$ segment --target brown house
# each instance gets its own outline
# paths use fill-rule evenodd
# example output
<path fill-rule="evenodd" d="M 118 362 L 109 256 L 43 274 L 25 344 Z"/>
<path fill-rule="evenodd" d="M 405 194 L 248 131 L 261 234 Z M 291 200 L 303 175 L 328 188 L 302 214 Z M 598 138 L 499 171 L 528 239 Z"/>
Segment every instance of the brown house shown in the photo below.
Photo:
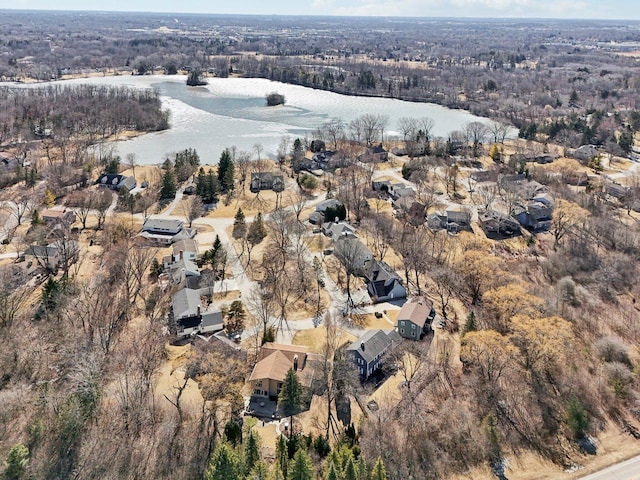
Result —
<path fill-rule="evenodd" d="M 255 365 L 249 379 L 253 396 L 269 398 L 276 401 L 288 371 L 292 369 L 296 372 L 303 386 L 309 386 L 312 378 L 312 369 L 307 367 L 307 347 L 292 345 L 285 345 L 268 342 L 263 345 L 258 356 L 258 361 Z"/>

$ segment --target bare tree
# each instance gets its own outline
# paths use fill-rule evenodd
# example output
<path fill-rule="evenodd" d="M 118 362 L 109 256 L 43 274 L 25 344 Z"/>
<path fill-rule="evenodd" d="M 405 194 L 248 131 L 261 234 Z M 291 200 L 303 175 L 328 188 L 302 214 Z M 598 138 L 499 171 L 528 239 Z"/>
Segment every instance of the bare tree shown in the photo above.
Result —
<path fill-rule="evenodd" d="M 68 196 L 66 202 L 67 205 L 73 208 L 80 220 L 82 225 L 82 229 L 86 229 L 86 224 L 90 213 L 93 208 L 93 201 L 95 196 L 86 191 L 77 191 Z"/>
<path fill-rule="evenodd" d="M 332 143 L 334 152 L 338 147 L 338 142 L 344 138 L 345 126 L 343 121 L 339 119 L 333 119 L 328 122 L 322 125 L 321 129 L 325 132 L 325 135 L 330 142 Z"/>
<path fill-rule="evenodd" d="M 95 209 L 96 214 L 98 221 L 96 229 L 100 230 L 104 224 L 105 219 L 109 208 L 114 200 L 114 194 L 109 190 L 98 190 L 100 191 L 93 192 L 91 201 Z"/>
<path fill-rule="evenodd" d="M 185 202 L 183 206 L 183 213 L 185 216 L 190 228 L 192 227 L 193 220 L 201 217 L 205 212 L 204 206 L 200 196 L 196 195 L 191 195 Z"/>

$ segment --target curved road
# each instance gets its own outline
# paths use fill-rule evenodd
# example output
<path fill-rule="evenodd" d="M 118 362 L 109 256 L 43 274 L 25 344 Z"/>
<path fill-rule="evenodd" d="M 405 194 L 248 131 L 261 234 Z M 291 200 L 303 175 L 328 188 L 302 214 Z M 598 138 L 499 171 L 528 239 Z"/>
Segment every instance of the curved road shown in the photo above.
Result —
<path fill-rule="evenodd" d="M 595 473 L 580 478 L 580 480 L 640 480 L 640 456 L 635 457 Z"/>

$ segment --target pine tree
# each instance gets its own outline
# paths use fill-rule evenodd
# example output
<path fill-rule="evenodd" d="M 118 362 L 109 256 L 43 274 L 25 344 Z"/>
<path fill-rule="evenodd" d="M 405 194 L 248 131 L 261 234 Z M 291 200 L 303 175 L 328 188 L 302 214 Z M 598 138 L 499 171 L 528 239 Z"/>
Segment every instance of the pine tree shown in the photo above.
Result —
<path fill-rule="evenodd" d="M 222 152 L 218 166 L 218 180 L 222 193 L 231 193 L 234 189 L 235 166 L 229 150 L 226 149 Z"/>
<path fill-rule="evenodd" d="M 477 331 L 477 323 L 475 317 L 475 312 L 471 311 L 464 326 L 462 333 L 463 337 L 466 333 Z"/>
<path fill-rule="evenodd" d="M 247 228 L 245 220 L 245 216 L 241 208 L 239 208 L 236 213 L 234 220 L 233 230 L 232 234 L 235 239 L 241 239 L 245 237 L 247 233 Z"/>
<path fill-rule="evenodd" d="M 162 186 L 160 194 L 160 199 L 165 200 L 171 199 L 175 198 L 177 187 L 175 176 L 171 169 L 166 169 L 163 175 Z"/>
<path fill-rule="evenodd" d="M 344 479 L 347 480 L 358 480 L 358 474 L 355 462 L 353 456 L 351 455 L 347 462 L 344 475 Z"/>
<path fill-rule="evenodd" d="M 221 443 L 216 449 L 213 454 L 208 472 L 207 473 L 207 480 L 240 480 L 241 476 L 237 456 L 230 447 L 225 443 Z"/>
<path fill-rule="evenodd" d="M 290 480 L 313 480 L 314 473 L 310 457 L 304 449 L 299 449 L 294 456 L 287 479 Z"/>
<path fill-rule="evenodd" d="M 250 224 L 247 235 L 247 239 L 252 245 L 256 245 L 260 243 L 267 235 L 267 233 L 261 213 L 259 212 L 252 223 Z"/>
<path fill-rule="evenodd" d="M 38 210 L 34 208 L 31 215 L 31 224 L 34 226 L 40 225 L 44 224 L 44 222 L 40 216 Z"/>
<path fill-rule="evenodd" d="M 28 463 L 30 453 L 28 448 L 22 444 L 16 444 L 10 449 L 6 463 L 6 468 L 4 475 L 7 480 L 13 480 L 21 477 Z"/>
<path fill-rule="evenodd" d="M 264 462 L 258 460 L 255 465 L 247 475 L 246 480 L 267 480 L 269 476 L 268 470 Z"/>
<path fill-rule="evenodd" d="M 278 399 L 278 407 L 284 415 L 290 417 L 290 425 L 291 433 L 293 436 L 293 416 L 301 411 L 303 396 L 302 386 L 295 371 L 294 372 L 293 368 L 288 371 L 284 380 L 282 386 Z"/>
<path fill-rule="evenodd" d="M 241 334 L 244 329 L 245 324 L 244 324 L 246 313 L 242 301 L 238 300 L 234 300 L 231 305 L 227 314 L 227 319 L 225 323 L 225 328 L 228 335 L 232 337 L 235 335 Z"/>
<path fill-rule="evenodd" d="M 371 473 L 371 480 L 387 480 L 387 476 L 385 467 L 383 462 L 381 458 L 379 456 L 374 467 Z"/>
<path fill-rule="evenodd" d="M 283 435 L 279 435 L 276 446 L 276 469 L 280 471 L 284 478 L 287 478 L 288 466 L 289 461 L 287 441 Z"/>
<path fill-rule="evenodd" d="M 244 444 L 244 461 L 245 473 L 249 474 L 254 468 L 258 463 L 260 459 L 259 444 L 259 439 L 256 433 L 250 431 L 245 443 Z"/>
<path fill-rule="evenodd" d="M 334 463 L 332 461 L 328 463 L 329 466 L 325 475 L 325 479 L 328 480 L 339 480 L 339 476 L 336 468 Z"/>

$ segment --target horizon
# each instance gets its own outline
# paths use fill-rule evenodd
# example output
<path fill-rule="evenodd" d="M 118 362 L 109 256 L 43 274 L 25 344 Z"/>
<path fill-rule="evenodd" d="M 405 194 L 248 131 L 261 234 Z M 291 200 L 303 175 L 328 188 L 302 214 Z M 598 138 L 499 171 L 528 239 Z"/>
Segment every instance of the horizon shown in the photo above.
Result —
<path fill-rule="evenodd" d="M 167 0 L 114 0 L 108 9 L 104 10 L 104 4 L 100 4 L 100 8 L 89 6 L 82 0 L 61 0 L 54 6 L 47 0 L 0 0 L 0 11 L 31 12 L 153 14 L 180 15 L 274 16 L 293 17 L 299 16 L 320 17 L 358 17 L 493 20 L 595 20 L 628 22 L 640 20 L 640 3 L 630 0 L 621 0 L 606 3 L 596 0 L 404 0 L 300 0 L 281 0 L 266 3 L 260 0 L 246 0 L 238 4 L 210 6 L 200 0 L 187 0 L 181 3 L 181 11 L 175 11 L 176 4 Z"/>

